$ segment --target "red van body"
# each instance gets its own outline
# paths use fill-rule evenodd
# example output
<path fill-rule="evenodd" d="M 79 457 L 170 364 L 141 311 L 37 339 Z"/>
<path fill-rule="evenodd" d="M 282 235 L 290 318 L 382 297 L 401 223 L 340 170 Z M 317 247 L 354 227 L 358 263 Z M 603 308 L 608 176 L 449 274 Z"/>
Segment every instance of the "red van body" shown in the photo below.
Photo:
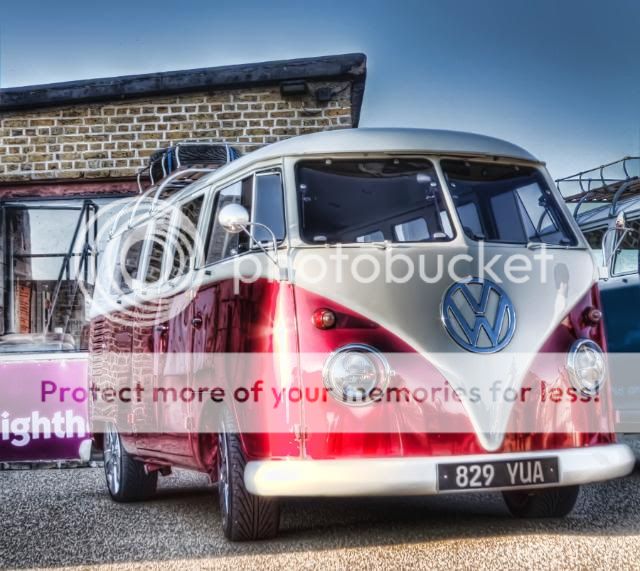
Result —
<path fill-rule="evenodd" d="M 538 177 L 549 202 L 556 192 L 539 162 L 517 146 L 484 137 L 432 131 L 360 130 L 304 136 L 264 148 L 222 168 L 171 198 L 173 207 L 164 213 L 155 204 L 120 233 L 100 272 L 133 275 L 133 285 L 95 301 L 91 331 L 91 381 L 94 388 L 94 432 L 101 433 L 110 495 L 120 501 L 141 499 L 153 493 L 158 475 L 177 467 L 204 471 L 218 484 L 224 530 L 229 539 L 256 539 L 276 534 L 279 496 L 407 495 L 490 489 L 503 491 L 510 510 L 517 515 L 565 515 L 573 506 L 579 484 L 621 476 L 631 471 L 635 459 L 626 445 L 616 444 L 604 375 L 591 390 L 574 387 L 566 360 L 584 343 L 594 360 L 606 348 L 591 255 L 557 199 L 558 229 L 575 241 L 559 243 L 551 284 L 534 289 L 475 278 L 461 280 L 441 279 L 438 285 L 357 286 L 352 276 L 340 281 L 333 270 L 317 281 L 301 275 L 312 254 L 315 268 L 321 267 L 336 242 L 354 246 L 349 252 L 366 253 L 368 264 L 383 263 L 391 247 L 384 229 L 357 229 L 363 235 L 332 240 L 331 234 L 304 235 L 315 219 L 301 203 L 321 204 L 309 188 L 323 176 L 335 176 L 338 160 L 359 160 L 358 170 L 389 169 L 416 183 L 430 181 L 425 226 L 439 225 L 422 239 L 401 239 L 422 224 L 396 214 L 395 244 L 407 263 L 433 247 L 450 259 L 461 256 L 470 277 L 476 274 L 475 236 L 462 222 L 462 183 L 471 179 L 474 162 L 501 161 L 520 176 Z M 522 355 L 509 362 L 517 390 L 537 396 L 500 405 L 474 400 L 469 372 L 498 371 L 503 343 Z M 460 303 L 459 288 L 481 292 L 481 300 L 471 304 L 476 320 L 495 296 L 501 322 L 496 326 L 484 321 L 470 332 L 450 321 Z M 151 245 L 162 223 L 173 237 L 182 231 L 176 219 L 184 219 L 198 239 L 186 240 L 194 252 L 182 273 L 175 270 L 178 248 Z M 260 201 L 277 186 L 281 191 L 282 229 Z M 245 205 L 249 220 L 233 219 L 223 229 L 225 201 Z M 496 244 L 493 251 L 535 253 L 536 246 Z M 261 258 L 262 270 L 251 275 L 236 261 Z M 435 166 L 426 168 L 415 156 L 427 157 Z M 340 173 L 356 177 L 347 164 Z M 495 174 L 505 186 L 506 171 Z M 346 232 L 338 221 L 330 230 Z"/>

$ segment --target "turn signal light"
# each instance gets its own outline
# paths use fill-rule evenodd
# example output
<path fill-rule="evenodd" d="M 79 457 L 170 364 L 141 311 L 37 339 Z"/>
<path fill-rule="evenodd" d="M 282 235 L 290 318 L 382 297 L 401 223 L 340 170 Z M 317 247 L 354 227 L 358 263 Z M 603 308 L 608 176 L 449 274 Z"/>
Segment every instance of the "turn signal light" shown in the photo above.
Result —
<path fill-rule="evenodd" d="M 336 314 L 332 311 L 326 308 L 316 309 L 312 315 L 312 323 L 316 328 L 324 330 L 333 328 L 337 322 Z"/>
<path fill-rule="evenodd" d="M 594 307 L 588 307 L 584 313 L 584 318 L 588 325 L 596 325 L 601 321 L 602 317 L 602 311 Z"/>

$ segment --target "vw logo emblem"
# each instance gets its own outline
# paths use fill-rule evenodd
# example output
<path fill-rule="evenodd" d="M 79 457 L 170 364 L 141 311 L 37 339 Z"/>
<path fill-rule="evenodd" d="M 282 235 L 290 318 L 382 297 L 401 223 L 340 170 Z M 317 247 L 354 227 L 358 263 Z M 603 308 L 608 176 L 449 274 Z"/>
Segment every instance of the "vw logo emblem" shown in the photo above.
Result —
<path fill-rule="evenodd" d="M 502 350 L 511 340 L 514 334 L 516 325 L 516 316 L 514 306 L 505 292 L 493 282 L 475 277 L 453 284 L 444 295 L 441 311 L 444 325 L 448 333 L 456 343 L 468 351 L 476 353 L 493 353 Z"/>

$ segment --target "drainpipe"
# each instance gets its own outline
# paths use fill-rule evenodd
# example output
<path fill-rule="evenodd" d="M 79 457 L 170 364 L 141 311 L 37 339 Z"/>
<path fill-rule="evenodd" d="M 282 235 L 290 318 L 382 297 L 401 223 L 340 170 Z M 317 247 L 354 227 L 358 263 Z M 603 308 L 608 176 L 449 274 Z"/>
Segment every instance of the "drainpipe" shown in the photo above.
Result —
<path fill-rule="evenodd" d="M 4 315 L 4 334 L 15 333 L 15 319 L 14 270 L 13 247 L 13 236 L 9 225 L 8 208 L 2 207 L 2 226 L 4 234 L 4 264 L 5 268 L 4 285 L 5 310 Z"/>

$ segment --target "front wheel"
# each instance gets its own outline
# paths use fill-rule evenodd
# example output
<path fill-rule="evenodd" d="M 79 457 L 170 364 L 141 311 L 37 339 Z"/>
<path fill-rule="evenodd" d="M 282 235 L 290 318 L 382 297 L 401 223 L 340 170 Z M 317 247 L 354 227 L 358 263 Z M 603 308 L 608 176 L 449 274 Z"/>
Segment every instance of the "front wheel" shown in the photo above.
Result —
<path fill-rule="evenodd" d="M 223 430 L 219 436 L 218 459 L 218 485 L 221 517 L 224 535 L 231 541 L 243 541 L 274 538 L 277 534 L 279 526 L 280 512 L 277 500 L 253 495 L 249 493 L 244 484 L 244 473 L 246 461 L 241 445 L 240 439 L 237 434 Z"/>
<path fill-rule="evenodd" d="M 523 491 L 503 492 L 503 497 L 508 508 L 511 514 L 517 517 L 526 518 L 559 518 L 564 517 L 572 511 L 576 503 L 579 493 L 579 486 L 565 486 L 533 491 Z"/>
<path fill-rule="evenodd" d="M 143 463 L 131 457 L 122 445 L 121 438 L 113 424 L 109 424 L 104 435 L 104 466 L 108 490 L 112 498 L 118 502 L 126 502 L 141 501 L 149 498 L 156 492 L 158 472 L 146 473 Z"/>

